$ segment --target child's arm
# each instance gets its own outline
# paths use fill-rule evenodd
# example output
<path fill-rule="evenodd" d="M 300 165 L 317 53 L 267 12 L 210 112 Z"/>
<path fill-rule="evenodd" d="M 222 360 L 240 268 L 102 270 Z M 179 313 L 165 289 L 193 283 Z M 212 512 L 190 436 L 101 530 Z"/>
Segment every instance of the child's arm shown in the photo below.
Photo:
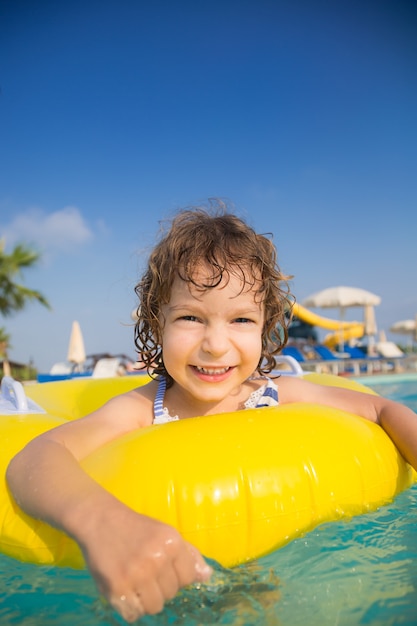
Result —
<path fill-rule="evenodd" d="M 208 578 L 211 571 L 197 550 L 183 539 L 174 528 L 134 512 L 101 487 L 82 470 L 78 461 L 103 444 L 137 427 L 137 400 L 131 393 L 112 401 L 102 409 L 85 418 L 71 422 L 50 431 L 33 440 L 11 462 L 7 471 L 7 480 L 18 504 L 29 514 L 65 531 L 77 541 L 100 591 L 127 621 L 133 621 L 145 613 L 153 614 L 162 610 L 165 601 L 171 599 L 182 586 Z"/>
<path fill-rule="evenodd" d="M 383 397 L 343 388 L 322 385 L 303 380 L 290 377 L 282 377 L 279 382 L 280 402 L 304 402 L 321 404 L 358 415 L 380 425 L 387 433 L 393 441 L 405 459 L 409 463 L 417 470 L 417 415 L 408 407 Z"/>
<path fill-rule="evenodd" d="M 377 402 L 379 408 L 377 421 L 391 438 L 407 462 L 417 470 L 417 415 L 410 409 L 401 404 L 387 400 Z"/>

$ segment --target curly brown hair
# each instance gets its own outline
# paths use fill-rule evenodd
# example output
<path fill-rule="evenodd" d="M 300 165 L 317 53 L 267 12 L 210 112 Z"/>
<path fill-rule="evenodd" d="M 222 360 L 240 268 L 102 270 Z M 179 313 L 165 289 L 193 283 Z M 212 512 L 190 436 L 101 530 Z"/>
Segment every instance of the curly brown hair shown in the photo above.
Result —
<path fill-rule="evenodd" d="M 163 320 L 160 307 L 170 301 L 172 285 L 176 276 L 202 290 L 213 288 L 232 275 L 238 275 L 242 280 L 242 290 L 255 287 L 257 296 L 262 299 L 265 309 L 265 319 L 262 337 L 262 351 L 257 370 L 260 374 L 269 374 L 276 366 L 275 356 L 282 350 L 288 338 L 288 325 L 294 299 L 290 292 L 288 281 L 290 277 L 282 274 L 277 263 L 276 248 L 268 237 L 258 234 L 240 218 L 226 210 L 224 204 L 220 203 L 214 208 L 196 207 L 180 211 L 172 220 L 168 231 L 151 252 L 146 271 L 134 289 L 139 298 L 134 336 L 136 349 L 144 366 L 153 377 L 161 375 L 167 378 L 168 385 L 172 385 L 173 380 L 165 369 L 161 341 Z M 209 284 L 197 284 L 195 269 L 202 263 L 212 270 Z"/>

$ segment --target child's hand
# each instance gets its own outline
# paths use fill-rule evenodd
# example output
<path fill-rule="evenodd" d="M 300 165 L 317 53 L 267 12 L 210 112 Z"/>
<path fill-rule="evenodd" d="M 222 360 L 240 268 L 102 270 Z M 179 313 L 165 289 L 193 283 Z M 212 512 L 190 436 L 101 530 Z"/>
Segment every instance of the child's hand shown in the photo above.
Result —
<path fill-rule="evenodd" d="M 118 503 L 88 527 L 88 536 L 83 536 L 82 545 L 87 564 L 95 580 L 99 590 L 126 621 L 132 622 L 146 614 L 154 614 L 162 611 L 165 602 L 173 598 L 180 588 L 194 582 L 208 580 L 212 571 L 195 547 L 184 540 L 174 528 L 145 516 L 139 515 L 123 505 Z"/>

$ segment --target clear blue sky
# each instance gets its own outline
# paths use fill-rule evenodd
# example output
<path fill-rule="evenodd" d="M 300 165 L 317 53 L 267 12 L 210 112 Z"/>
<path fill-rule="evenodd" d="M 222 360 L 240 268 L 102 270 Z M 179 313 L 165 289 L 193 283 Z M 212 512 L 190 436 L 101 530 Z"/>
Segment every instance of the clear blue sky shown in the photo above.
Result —
<path fill-rule="evenodd" d="M 106 351 L 134 355 L 130 314 L 135 305 L 133 287 L 157 232 L 158 222 L 182 207 L 217 196 L 229 199 L 258 231 L 273 231 L 283 271 L 295 275 L 291 285 L 298 300 L 323 288 L 342 284 L 371 290 L 383 298 L 376 315 L 380 330 L 417 313 L 417 5 L 414 1 L 214 0 L 209 1 L 73 0 L 67 2 L 3 0 L 0 6 L 0 228 L 8 249 L 22 240 L 42 251 L 42 262 L 23 276 L 24 283 L 43 292 L 52 304 L 52 312 L 36 304 L 0 323 L 12 336 L 11 358 L 26 363 L 31 357 L 40 371 L 48 371 L 54 362 L 65 360 L 72 320 L 79 320 L 88 353 Z M 361 319 L 361 310 L 350 310 L 347 319 Z M 315 311 L 337 319 L 337 311 Z"/>

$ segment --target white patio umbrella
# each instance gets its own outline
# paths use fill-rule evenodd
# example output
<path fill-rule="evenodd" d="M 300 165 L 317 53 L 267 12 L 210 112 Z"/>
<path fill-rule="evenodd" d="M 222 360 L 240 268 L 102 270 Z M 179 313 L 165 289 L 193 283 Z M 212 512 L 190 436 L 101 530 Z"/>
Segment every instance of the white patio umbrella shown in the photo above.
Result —
<path fill-rule="evenodd" d="M 373 305 L 366 304 L 364 308 L 364 331 L 365 335 L 370 336 L 375 336 L 378 331 L 376 321 L 375 313 L 375 309 Z"/>
<path fill-rule="evenodd" d="M 86 359 L 86 355 L 85 351 L 84 342 L 80 326 L 78 322 L 74 321 L 72 325 L 72 328 L 69 342 L 67 358 L 68 361 L 77 365 L 79 369 Z"/>
<path fill-rule="evenodd" d="M 383 343 L 387 342 L 387 338 L 385 330 L 380 330 L 379 333 L 378 337 L 378 341 L 379 343 Z"/>
<path fill-rule="evenodd" d="M 360 288 L 344 286 L 338 286 L 325 289 L 309 296 L 302 301 L 303 306 L 313 308 L 335 308 L 339 309 L 339 318 L 342 323 L 345 317 L 345 312 L 347 308 L 360 307 L 364 307 L 364 316 L 365 332 L 369 335 L 374 335 L 376 332 L 376 325 L 373 307 L 380 304 L 381 298 L 376 294 Z M 341 344 L 343 342 L 341 337 Z"/>
<path fill-rule="evenodd" d="M 399 334 L 408 335 L 412 338 L 413 341 L 417 341 L 417 316 L 415 319 L 411 319 L 403 320 L 397 322 L 390 327 L 390 332 Z"/>
<path fill-rule="evenodd" d="M 375 306 L 368 304 L 364 306 L 364 334 L 368 339 L 368 356 L 376 356 L 375 347 L 375 338 L 377 334 L 378 330 L 376 321 L 375 310 Z"/>
<path fill-rule="evenodd" d="M 367 305 L 376 306 L 380 304 L 381 298 L 377 295 L 363 289 L 354 287 L 339 286 L 322 290 L 309 296 L 302 302 L 303 306 L 315 308 L 338 308 L 342 312 L 349 307 L 363 307 Z"/>

